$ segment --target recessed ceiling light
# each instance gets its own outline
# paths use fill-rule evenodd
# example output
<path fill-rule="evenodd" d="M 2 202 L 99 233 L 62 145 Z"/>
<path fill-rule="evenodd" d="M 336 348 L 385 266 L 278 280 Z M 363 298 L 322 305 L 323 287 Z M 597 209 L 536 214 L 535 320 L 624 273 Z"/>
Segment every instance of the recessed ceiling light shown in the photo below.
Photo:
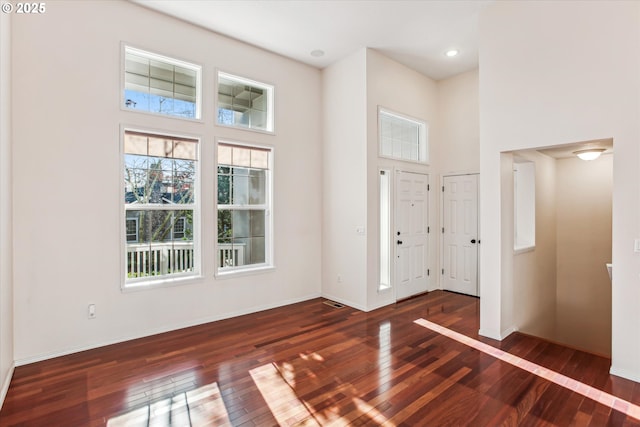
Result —
<path fill-rule="evenodd" d="M 320 57 L 324 56 L 325 52 L 324 51 L 320 49 L 317 49 L 310 52 L 310 55 L 314 57 Z"/>
<path fill-rule="evenodd" d="M 446 50 L 445 55 L 448 57 L 454 57 L 458 55 L 459 53 L 460 52 L 456 49 L 452 49 L 447 51 Z"/>

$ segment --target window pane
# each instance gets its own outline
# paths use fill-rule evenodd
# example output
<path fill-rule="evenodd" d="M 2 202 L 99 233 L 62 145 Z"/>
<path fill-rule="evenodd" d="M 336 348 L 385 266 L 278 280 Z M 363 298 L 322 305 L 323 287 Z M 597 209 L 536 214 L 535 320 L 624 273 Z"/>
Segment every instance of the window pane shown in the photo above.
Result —
<path fill-rule="evenodd" d="M 265 234 L 266 226 L 264 210 L 234 210 L 220 209 L 218 217 L 218 267 L 224 267 L 266 263 Z"/>
<path fill-rule="evenodd" d="M 379 111 L 379 129 L 380 155 L 390 157 L 417 162 L 427 162 L 427 140 L 426 123 L 406 118 L 390 113 L 383 111 Z"/>
<path fill-rule="evenodd" d="M 195 184 L 197 149 L 197 140 L 186 140 L 127 132 L 125 136 L 125 167 L 124 171 L 125 203 L 183 204 L 191 204 L 195 202 L 194 192 Z M 143 156 L 139 153 L 150 153 Z"/>
<path fill-rule="evenodd" d="M 194 268 L 193 221 L 193 210 L 173 211 L 155 211 L 129 210 L 127 214 L 126 223 L 127 243 L 126 247 L 127 277 L 132 278 L 167 275 L 177 273 L 192 272 Z M 140 237 L 135 241 L 129 237 L 135 234 Z M 137 226 L 137 230 L 132 229 Z"/>
<path fill-rule="evenodd" d="M 269 111 L 272 107 L 273 86 L 268 85 L 219 72 L 218 81 L 218 120 L 219 124 L 271 131 L 273 130 L 273 114 Z"/>
<path fill-rule="evenodd" d="M 186 63 L 128 47 L 125 47 L 125 107 L 138 110 L 189 118 L 199 118 L 197 105 L 198 99 L 200 66 Z"/>
<path fill-rule="evenodd" d="M 231 172 L 231 198 L 228 203 L 236 205 L 243 205 L 266 204 L 266 190 L 265 186 L 266 178 L 266 171 L 262 170 L 247 169 L 241 168 L 230 168 Z M 227 204 L 220 201 L 226 195 L 224 186 L 219 193 L 219 204 Z M 219 185 L 228 185 L 225 181 L 221 182 L 219 177 Z M 222 179 L 228 179 L 224 174 Z"/>
<path fill-rule="evenodd" d="M 225 205 L 231 204 L 231 168 L 227 167 L 218 167 L 218 204 Z"/>

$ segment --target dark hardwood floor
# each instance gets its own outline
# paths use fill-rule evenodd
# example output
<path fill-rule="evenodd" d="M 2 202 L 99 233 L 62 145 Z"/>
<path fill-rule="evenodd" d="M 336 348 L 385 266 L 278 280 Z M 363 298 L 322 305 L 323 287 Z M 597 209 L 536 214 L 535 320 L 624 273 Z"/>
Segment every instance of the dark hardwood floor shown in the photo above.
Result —
<path fill-rule="evenodd" d="M 537 426 L 640 426 L 639 420 L 414 323 L 421 317 L 639 405 L 640 384 L 608 375 L 610 360 L 516 333 L 501 342 L 478 337 L 478 298 L 437 291 L 365 314 L 348 307 L 335 309 L 320 299 L 96 349 L 16 368 L 0 417 L 0 426 L 261 426 L 284 425 L 487 426 L 510 425 Z"/>

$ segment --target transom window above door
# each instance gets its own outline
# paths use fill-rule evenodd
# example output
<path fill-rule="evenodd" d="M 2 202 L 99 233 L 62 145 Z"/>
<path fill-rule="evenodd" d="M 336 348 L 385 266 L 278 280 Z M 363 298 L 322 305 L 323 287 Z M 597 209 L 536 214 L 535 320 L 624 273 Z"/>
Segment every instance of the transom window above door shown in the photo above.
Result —
<path fill-rule="evenodd" d="M 380 156 L 385 157 L 402 160 L 421 163 L 428 163 L 428 131 L 426 122 L 415 119 L 393 112 L 380 108 L 378 112 L 379 132 Z"/>

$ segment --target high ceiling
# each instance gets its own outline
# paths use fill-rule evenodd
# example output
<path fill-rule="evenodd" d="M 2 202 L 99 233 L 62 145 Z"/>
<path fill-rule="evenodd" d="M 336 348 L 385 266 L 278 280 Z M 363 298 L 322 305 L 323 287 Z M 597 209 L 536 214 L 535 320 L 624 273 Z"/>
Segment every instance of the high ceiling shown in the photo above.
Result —
<path fill-rule="evenodd" d="M 322 69 L 364 47 L 369 47 L 436 80 L 446 78 L 476 68 L 478 64 L 478 18 L 480 10 L 493 1 L 489 0 L 356 0 L 317 0 L 313 1 L 249 0 L 131 0 L 136 3 L 225 35 Z M 447 57 L 444 52 L 454 48 L 460 52 L 456 57 Z M 324 56 L 312 56 L 311 51 L 324 51 Z"/>

